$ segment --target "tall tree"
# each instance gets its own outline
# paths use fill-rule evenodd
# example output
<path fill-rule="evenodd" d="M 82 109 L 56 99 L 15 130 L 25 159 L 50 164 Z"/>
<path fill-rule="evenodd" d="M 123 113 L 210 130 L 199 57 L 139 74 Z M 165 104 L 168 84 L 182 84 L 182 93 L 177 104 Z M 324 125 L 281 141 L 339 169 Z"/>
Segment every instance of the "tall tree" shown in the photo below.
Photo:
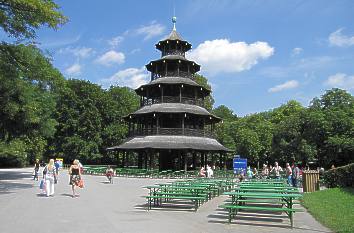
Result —
<path fill-rule="evenodd" d="M 0 27 L 2 27 L 5 32 L 9 34 L 9 36 L 14 37 L 18 39 L 28 39 L 35 38 L 36 34 L 35 30 L 40 28 L 42 26 L 46 26 L 50 28 L 56 29 L 67 21 L 67 19 L 59 10 L 59 6 L 51 0 L 0 0 Z"/>
<path fill-rule="evenodd" d="M 211 90 L 211 86 L 208 82 L 207 78 L 201 75 L 197 74 L 195 74 L 195 81 L 202 86 L 207 89 Z M 209 111 L 211 111 L 213 108 L 214 103 L 215 103 L 214 99 L 212 95 L 209 95 L 209 96 L 205 98 L 204 105 L 205 108 Z"/>
<path fill-rule="evenodd" d="M 53 67 L 48 58 L 42 55 L 41 51 L 32 45 L 15 45 L 0 43 L 0 84 L 0 141 L 4 142 L 2 147 L 17 148 L 21 146 L 25 146 L 21 150 L 27 152 L 26 156 L 14 153 L 10 153 L 11 149 L 4 149 L 7 153 L 0 154 L 0 157 L 9 159 L 10 155 L 14 158 L 9 160 L 15 161 L 17 156 L 19 160 L 14 164 L 23 165 L 37 157 L 41 157 L 44 151 L 46 140 L 54 135 L 55 127 L 57 123 L 53 117 L 56 99 L 53 92 L 64 80 L 60 72 Z"/>

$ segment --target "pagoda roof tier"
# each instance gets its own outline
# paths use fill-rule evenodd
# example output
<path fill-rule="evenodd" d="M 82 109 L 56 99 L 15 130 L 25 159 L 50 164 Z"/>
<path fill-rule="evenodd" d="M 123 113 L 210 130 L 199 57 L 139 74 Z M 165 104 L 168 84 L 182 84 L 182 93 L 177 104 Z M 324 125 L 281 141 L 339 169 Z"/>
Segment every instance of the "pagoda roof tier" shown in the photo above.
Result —
<path fill-rule="evenodd" d="M 106 149 L 111 150 L 128 150 L 151 149 L 167 149 L 190 150 L 206 151 L 225 152 L 232 152 L 232 151 L 220 144 L 217 140 L 210 138 L 205 137 L 183 136 L 155 135 L 157 136 L 146 136 L 136 137 L 129 139 L 121 145 L 108 148 Z"/>
<path fill-rule="evenodd" d="M 154 104 L 145 106 L 134 112 L 125 117 L 127 119 L 139 115 L 155 113 L 186 113 L 205 116 L 208 116 L 218 122 L 222 119 L 208 112 L 205 108 L 195 105 L 186 104 L 178 103 L 161 103 L 159 104 Z"/>
<path fill-rule="evenodd" d="M 189 42 L 184 40 L 176 30 L 172 30 L 170 34 L 164 39 L 158 42 L 155 46 L 157 50 L 163 51 L 164 47 L 170 43 L 175 44 L 173 43 L 178 43 L 182 45 L 183 51 L 185 52 L 191 49 L 192 47 L 192 46 Z"/>
<path fill-rule="evenodd" d="M 179 61 L 186 63 L 190 65 L 190 71 L 194 73 L 200 71 L 200 65 L 196 63 L 193 61 L 191 61 L 182 56 L 178 55 L 167 55 L 159 59 L 151 61 L 150 63 L 146 64 L 146 67 L 148 71 L 153 72 L 155 71 L 154 67 L 157 65 L 161 65 L 167 61 L 169 62 L 173 61 L 177 63 Z"/>
<path fill-rule="evenodd" d="M 202 86 L 189 78 L 177 77 L 163 77 L 155 79 L 149 83 L 142 85 L 139 88 L 135 89 L 135 91 L 138 95 L 143 94 L 145 90 L 144 89 L 156 86 L 163 84 L 172 85 L 183 85 L 181 84 L 185 85 L 194 86 L 199 88 L 208 95 L 210 94 L 211 90 L 208 89 Z"/>

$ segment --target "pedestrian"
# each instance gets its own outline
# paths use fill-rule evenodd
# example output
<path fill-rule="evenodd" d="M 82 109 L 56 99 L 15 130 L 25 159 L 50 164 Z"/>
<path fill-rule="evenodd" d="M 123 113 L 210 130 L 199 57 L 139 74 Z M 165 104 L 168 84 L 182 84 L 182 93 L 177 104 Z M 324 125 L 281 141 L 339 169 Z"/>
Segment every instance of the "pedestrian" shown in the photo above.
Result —
<path fill-rule="evenodd" d="M 250 166 L 247 167 L 247 172 L 246 173 L 247 179 L 252 179 L 253 175 L 252 171 L 251 170 Z"/>
<path fill-rule="evenodd" d="M 268 168 L 266 164 L 263 164 L 262 173 L 261 174 L 263 178 L 267 178 L 269 174 L 269 172 Z"/>
<path fill-rule="evenodd" d="M 292 183 L 293 187 L 297 187 L 299 178 L 300 178 L 300 170 L 297 164 L 295 163 L 294 162 L 292 173 Z"/>
<path fill-rule="evenodd" d="M 111 184 L 113 184 L 113 181 L 114 171 L 110 165 L 108 165 L 106 172 L 106 176 Z"/>
<path fill-rule="evenodd" d="M 210 178 L 213 176 L 213 172 L 212 168 L 208 165 L 207 166 L 207 172 L 206 170 L 207 174 L 207 177 Z"/>
<path fill-rule="evenodd" d="M 288 185 L 290 185 L 291 187 L 292 183 L 292 170 L 289 164 L 290 163 L 286 163 L 286 173 L 287 181 Z"/>
<path fill-rule="evenodd" d="M 36 161 L 34 165 L 34 176 L 33 180 L 37 180 L 38 182 L 38 175 L 40 167 L 40 164 L 39 159 L 36 159 Z"/>
<path fill-rule="evenodd" d="M 275 165 L 271 170 L 271 173 L 274 173 L 276 179 L 280 179 L 280 172 L 284 171 L 283 170 L 278 164 L 278 162 L 275 162 L 274 166 Z"/>
<path fill-rule="evenodd" d="M 75 159 L 69 169 L 70 179 L 70 183 L 69 183 L 72 187 L 72 197 L 74 198 L 79 196 L 80 195 L 76 195 L 75 191 L 75 187 L 80 185 L 81 179 L 81 173 L 79 165 L 79 161 L 76 159 Z"/>
<path fill-rule="evenodd" d="M 54 159 L 50 159 L 49 162 L 44 169 L 43 173 L 45 173 L 46 191 L 46 195 L 47 197 L 55 195 L 54 194 L 54 187 L 56 176 L 55 168 L 54 163 Z"/>
<path fill-rule="evenodd" d="M 253 171 L 253 176 L 254 178 L 258 178 L 258 172 L 257 168 L 254 168 Z"/>
<path fill-rule="evenodd" d="M 57 159 L 55 162 L 56 175 L 58 176 L 58 172 L 59 172 L 60 165 Z"/>
<path fill-rule="evenodd" d="M 201 167 L 200 171 L 199 172 L 199 176 L 202 177 L 206 177 L 206 172 L 204 168 L 205 167 Z"/>

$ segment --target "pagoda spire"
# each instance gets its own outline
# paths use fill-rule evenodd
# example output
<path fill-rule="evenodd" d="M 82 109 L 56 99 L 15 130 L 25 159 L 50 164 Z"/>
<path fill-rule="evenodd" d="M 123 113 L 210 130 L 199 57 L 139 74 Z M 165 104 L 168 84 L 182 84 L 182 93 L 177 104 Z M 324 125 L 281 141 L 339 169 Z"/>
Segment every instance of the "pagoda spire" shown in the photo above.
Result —
<path fill-rule="evenodd" d="M 172 17 L 173 26 L 173 30 L 176 31 L 176 25 L 177 17 L 175 16 Z"/>

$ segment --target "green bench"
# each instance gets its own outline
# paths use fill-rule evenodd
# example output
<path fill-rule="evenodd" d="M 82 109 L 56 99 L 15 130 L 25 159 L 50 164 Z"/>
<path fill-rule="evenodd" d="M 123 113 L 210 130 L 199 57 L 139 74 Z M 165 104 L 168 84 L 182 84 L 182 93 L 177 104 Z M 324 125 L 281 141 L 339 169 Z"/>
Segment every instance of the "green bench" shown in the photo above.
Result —
<path fill-rule="evenodd" d="M 231 205 L 226 205 L 221 205 L 218 207 L 224 208 L 229 210 L 229 223 L 231 223 L 232 218 L 236 215 L 238 210 L 255 210 L 268 211 L 281 212 L 285 212 L 288 216 L 289 217 L 291 224 L 292 229 L 293 227 L 293 213 L 296 212 L 300 212 L 303 210 L 299 209 L 291 208 L 277 207 L 273 207 L 255 206 L 235 205 L 229 204 Z"/>
<path fill-rule="evenodd" d="M 167 195 L 163 194 L 165 195 L 157 195 L 149 196 L 145 196 L 143 197 L 147 198 L 148 204 L 148 210 L 151 209 L 151 204 L 154 203 L 154 205 L 158 205 L 159 201 L 159 200 L 163 199 L 174 200 L 189 200 L 193 201 L 195 210 L 196 212 L 198 208 L 199 207 L 202 200 L 205 200 L 205 197 L 197 196 L 192 196 L 174 195 Z M 161 205 L 161 200 L 160 203 Z"/>

